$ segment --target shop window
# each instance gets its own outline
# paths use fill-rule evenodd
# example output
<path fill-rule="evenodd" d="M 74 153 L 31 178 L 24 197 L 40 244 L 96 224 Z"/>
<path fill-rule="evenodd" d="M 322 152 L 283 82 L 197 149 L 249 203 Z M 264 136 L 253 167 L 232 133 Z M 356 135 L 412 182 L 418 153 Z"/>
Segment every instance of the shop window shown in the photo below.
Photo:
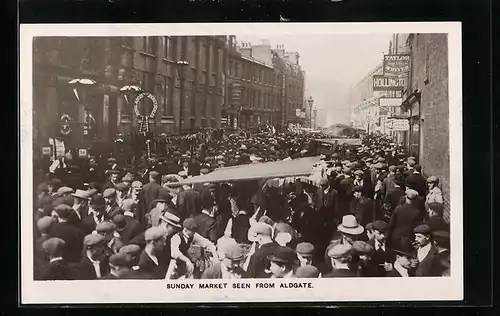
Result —
<path fill-rule="evenodd" d="M 176 59 L 176 45 L 175 41 L 172 37 L 168 36 L 166 36 L 165 39 L 165 45 L 164 49 L 165 55 L 164 54 L 165 59 L 172 61 L 175 61 Z"/>

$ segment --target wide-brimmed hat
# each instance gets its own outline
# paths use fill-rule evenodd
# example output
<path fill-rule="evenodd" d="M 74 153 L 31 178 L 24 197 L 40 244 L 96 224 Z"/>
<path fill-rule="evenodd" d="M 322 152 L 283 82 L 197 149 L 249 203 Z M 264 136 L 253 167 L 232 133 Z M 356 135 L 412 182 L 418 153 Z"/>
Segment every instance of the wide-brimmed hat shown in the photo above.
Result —
<path fill-rule="evenodd" d="M 83 199 L 87 199 L 91 196 L 90 195 L 88 191 L 80 190 L 82 189 L 77 189 L 76 192 L 71 194 L 72 196 Z"/>
<path fill-rule="evenodd" d="M 351 235 L 358 235 L 363 234 L 364 230 L 363 226 L 359 225 L 354 215 L 346 215 L 342 218 L 342 222 L 337 228 L 340 232 Z"/>
<path fill-rule="evenodd" d="M 173 226 L 180 228 L 182 227 L 180 222 L 180 218 L 173 214 L 167 211 L 160 216 L 160 219 Z"/>

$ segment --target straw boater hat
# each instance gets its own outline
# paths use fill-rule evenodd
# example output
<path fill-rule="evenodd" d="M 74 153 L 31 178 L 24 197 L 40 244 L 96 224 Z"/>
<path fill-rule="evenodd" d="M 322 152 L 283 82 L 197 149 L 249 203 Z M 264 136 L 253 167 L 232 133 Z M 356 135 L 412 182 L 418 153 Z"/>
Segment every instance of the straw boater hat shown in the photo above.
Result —
<path fill-rule="evenodd" d="M 82 191 L 84 190 L 77 189 L 76 192 L 71 194 L 72 196 L 83 199 L 87 199 L 90 198 L 90 195 L 88 191 Z"/>
<path fill-rule="evenodd" d="M 351 235 L 358 235 L 363 234 L 364 230 L 363 226 L 359 225 L 354 215 L 346 215 L 342 217 L 342 222 L 337 228 L 340 232 Z"/>

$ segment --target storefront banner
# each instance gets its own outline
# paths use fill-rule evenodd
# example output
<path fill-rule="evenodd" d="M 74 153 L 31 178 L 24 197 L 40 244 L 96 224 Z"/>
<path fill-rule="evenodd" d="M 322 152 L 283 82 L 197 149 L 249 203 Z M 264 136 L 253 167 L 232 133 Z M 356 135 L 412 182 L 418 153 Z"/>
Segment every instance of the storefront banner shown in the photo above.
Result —
<path fill-rule="evenodd" d="M 406 78 L 394 77 L 388 77 L 381 75 L 373 75 L 373 91 L 402 91 L 405 89 L 406 83 Z"/>
<path fill-rule="evenodd" d="M 390 129 L 394 131 L 408 131 L 409 129 L 409 121 L 406 119 L 389 119 L 387 120 L 386 121 L 386 128 Z"/>
<path fill-rule="evenodd" d="M 383 76 L 399 76 L 407 74 L 411 68 L 411 56 L 408 54 L 400 54 L 396 55 L 384 55 L 383 66 Z"/>

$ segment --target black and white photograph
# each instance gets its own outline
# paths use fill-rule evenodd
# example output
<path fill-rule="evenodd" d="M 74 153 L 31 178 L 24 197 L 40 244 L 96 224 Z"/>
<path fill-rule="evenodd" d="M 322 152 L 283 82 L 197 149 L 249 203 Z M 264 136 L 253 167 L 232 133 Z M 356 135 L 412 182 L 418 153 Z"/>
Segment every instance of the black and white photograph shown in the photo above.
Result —
<path fill-rule="evenodd" d="M 462 203 L 461 39 L 460 23 L 388 23 L 109 24 L 20 25 L 20 79 L 22 303 L 114 303 L 350 301 L 461 300 L 463 296 Z"/>

